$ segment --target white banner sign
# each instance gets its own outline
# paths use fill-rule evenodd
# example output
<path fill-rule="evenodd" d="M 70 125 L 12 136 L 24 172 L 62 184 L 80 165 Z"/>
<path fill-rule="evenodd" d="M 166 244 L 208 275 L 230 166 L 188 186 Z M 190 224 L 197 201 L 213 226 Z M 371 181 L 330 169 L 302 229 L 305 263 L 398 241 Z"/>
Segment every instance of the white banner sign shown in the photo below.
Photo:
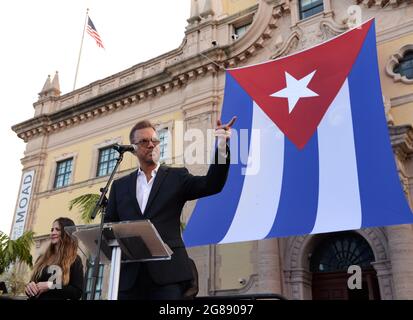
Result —
<path fill-rule="evenodd" d="M 30 202 L 32 192 L 32 188 L 35 172 L 35 170 L 31 170 L 23 173 L 22 181 L 21 186 L 19 193 L 18 200 L 16 208 L 15 217 L 11 237 L 14 240 L 18 238 L 23 234 L 28 210 Z"/>

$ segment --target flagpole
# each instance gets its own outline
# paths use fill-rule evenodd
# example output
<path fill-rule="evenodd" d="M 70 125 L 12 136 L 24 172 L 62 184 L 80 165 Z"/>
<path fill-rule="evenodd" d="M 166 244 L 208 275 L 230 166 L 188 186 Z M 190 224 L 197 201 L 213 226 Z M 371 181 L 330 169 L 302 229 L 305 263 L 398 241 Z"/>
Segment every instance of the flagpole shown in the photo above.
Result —
<path fill-rule="evenodd" d="M 81 42 L 78 59 L 75 76 L 74 81 L 73 90 L 75 90 L 76 86 L 77 79 L 80 62 L 81 55 L 83 43 L 86 26 L 87 21 L 88 17 L 88 14 L 89 8 L 87 8 L 86 13 L 85 21 L 82 35 Z"/>

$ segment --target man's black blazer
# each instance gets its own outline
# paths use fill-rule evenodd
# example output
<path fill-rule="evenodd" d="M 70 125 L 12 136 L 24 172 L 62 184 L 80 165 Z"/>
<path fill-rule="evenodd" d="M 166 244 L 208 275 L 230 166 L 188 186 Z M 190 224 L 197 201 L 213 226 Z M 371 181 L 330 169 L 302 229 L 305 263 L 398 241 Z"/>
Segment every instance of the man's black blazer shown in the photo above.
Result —
<path fill-rule="evenodd" d="M 218 193 L 222 190 L 227 178 L 230 160 L 228 156 L 224 164 L 211 164 L 206 176 L 194 176 L 185 168 L 175 168 L 161 165 L 156 175 L 143 215 L 136 198 L 136 189 L 137 171 L 114 181 L 112 185 L 105 217 L 105 222 L 112 222 L 148 219 L 152 222 L 162 238 L 173 251 L 171 260 L 166 261 L 146 262 L 150 274 L 154 282 L 159 285 L 163 285 L 192 280 L 193 277 L 186 250 L 181 236 L 180 221 L 181 212 L 185 202 Z M 124 291 L 130 289 L 135 283 L 139 269 L 139 263 L 122 264 L 120 275 L 119 290 Z"/>

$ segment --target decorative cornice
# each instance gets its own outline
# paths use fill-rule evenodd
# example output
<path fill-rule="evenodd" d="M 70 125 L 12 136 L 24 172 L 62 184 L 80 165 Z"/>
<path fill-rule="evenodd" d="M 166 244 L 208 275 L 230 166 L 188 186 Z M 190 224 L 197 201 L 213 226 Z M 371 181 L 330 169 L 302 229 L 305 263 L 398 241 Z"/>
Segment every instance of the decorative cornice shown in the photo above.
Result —
<path fill-rule="evenodd" d="M 34 236 L 34 241 L 39 242 L 43 242 L 41 241 L 47 240 L 49 239 L 49 235 L 48 234 L 46 235 L 42 235 Z"/>
<path fill-rule="evenodd" d="M 369 8 L 374 7 L 379 7 L 384 9 L 385 8 L 389 6 L 396 7 L 400 5 L 404 2 L 405 3 L 407 3 L 411 0 L 356 0 L 355 2 L 358 4 L 363 4 L 367 7 Z"/>
<path fill-rule="evenodd" d="M 413 93 L 410 93 L 408 94 L 396 97 L 390 99 L 391 108 L 393 108 L 405 105 L 405 104 L 412 103 L 413 101 Z"/>
<path fill-rule="evenodd" d="M 33 239 L 35 246 L 36 249 L 39 249 L 44 242 L 49 240 L 50 238 L 49 234 L 41 234 L 43 235 L 38 235 L 33 237 Z"/>
<path fill-rule="evenodd" d="M 29 164 L 32 163 L 38 163 L 41 161 L 46 159 L 47 157 L 47 153 L 45 152 L 42 152 L 31 155 L 25 156 L 25 157 L 21 159 L 21 162 L 25 169 L 26 169 L 30 168 Z"/>
<path fill-rule="evenodd" d="M 175 77 L 171 77 L 167 71 L 159 75 L 155 75 L 150 79 L 136 82 L 98 96 L 89 99 L 83 102 L 47 115 L 42 115 L 13 126 L 12 130 L 16 132 L 18 136 L 26 142 L 32 138 L 39 135 L 52 133 L 75 125 L 129 106 L 150 98 L 163 94 L 175 88 L 184 85 L 195 77 L 204 75 L 209 72 L 216 72 L 217 67 L 213 64 L 209 64 L 181 74 Z"/>
<path fill-rule="evenodd" d="M 392 146 L 395 153 L 401 160 L 409 158 L 413 155 L 413 127 L 410 125 L 403 125 L 401 126 L 389 126 L 389 130 L 391 141 Z"/>
<path fill-rule="evenodd" d="M 279 42 L 276 46 L 276 52 L 269 58 L 271 59 L 275 59 L 284 55 L 288 54 L 293 48 L 297 47 L 300 40 L 300 36 L 298 32 L 297 31 L 293 31 L 289 36 L 287 40 L 285 41 L 280 40 Z"/>
<path fill-rule="evenodd" d="M 199 22 L 200 23 L 189 25 L 185 33 L 187 35 L 195 31 L 201 30 L 207 26 L 216 25 L 230 24 L 231 23 L 235 20 L 237 20 L 242 17 L 250 15 L 256 13 L 259 7 L 259 3 L 230 16 L 228 16 L 220 20 L 204 20 L 201 22 L 200 16 L 195 17 L 191 20 L 195 20 Z"/>
<path fill-rule="evenodd" d="M 331 34 L 332 36 L 336 36 L 348 30 L 349 28 L 347 24 L 340 24 L 336 23 L 333 19 L 327 19 L 325 18 L 321 20 L 320 25 L 320 29 L 324 34 L 324 38 L 328 38 L 327 34 Z"/>

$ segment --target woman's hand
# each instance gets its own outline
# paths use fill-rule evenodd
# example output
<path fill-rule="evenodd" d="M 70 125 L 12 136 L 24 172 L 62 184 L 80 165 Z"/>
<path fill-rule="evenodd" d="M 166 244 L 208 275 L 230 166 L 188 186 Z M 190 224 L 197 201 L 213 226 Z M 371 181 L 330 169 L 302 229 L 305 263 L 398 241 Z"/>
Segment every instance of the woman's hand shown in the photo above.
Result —
<path fill-rule="evenodd" d="M 38 291 L 38 293 L 39 295 L 49 290 L 50 289 L 49 284 L 49 282 L 40 282 L 36 284 Z"/>
<path fill-rule="evenodd" d="M 28 284 L 27 284 L 25 288 L 25 292 L 28 297 L 34 297 L 38 295 L 39 294 L 39 290 L 36 283 L 32 281 Z"/>

